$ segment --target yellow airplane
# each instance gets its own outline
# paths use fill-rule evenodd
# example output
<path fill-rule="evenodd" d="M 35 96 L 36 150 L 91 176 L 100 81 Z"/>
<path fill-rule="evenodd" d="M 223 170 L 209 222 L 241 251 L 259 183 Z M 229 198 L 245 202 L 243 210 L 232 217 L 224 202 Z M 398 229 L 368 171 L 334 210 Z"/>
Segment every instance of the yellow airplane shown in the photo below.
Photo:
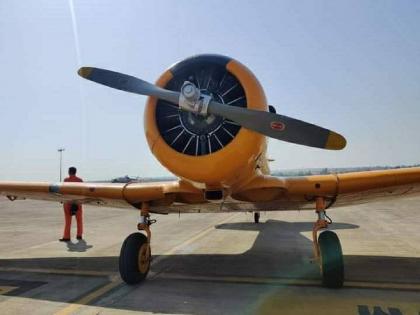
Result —
<path fill-rule="evenodd" d="M 420 168 L 414 168 L 287 178 L 270 176 L 266 151 L 267 137 L 318 148 L 337 150 L 343 149 L 347 143 L 344 137 L 330 130 L 276 113 L 274 108 L 268 105 L 261 85 L 249 69 L 234 59 L 219 55 L 199 55 L 184 60 L 174 65 L 164 72 L 154 85 L 132 76 L 98 68 L 82 67 L 78 73 L 84 78 L 120 90 L 148 96 L 144 118 L 144 127 L 149 147 L 160 163 L 180 178 L 171 182 L 113 184 L 87 183 L 0 182 L 0 193 L 11 199 L 35 199 L 137 209 L 139 213 L 138 232 L 129 235 L 122 244 L 119 260 L 119 268 L 122 279 L 129 284 L 139 283 L 145 279 L 150 268 L 151 254 L 151 224 L 150 213 L 209 212 L 252 211 L 257 224 L 259 219 L 259 211 L 300 210 L 315 210 L 317 215 L 313 229 L 313 243 L 315 259 L 319 263 L 322 281 L 325 286 L 337 288 L 343 286 L 344 274 L 342 250 L 337 234 L 327 228 L 331 222 L 325 210 L 333 206 L 337 207 L 362 203 L 380 198 L 402 196 L 418 193 L 420 186 Z"/>

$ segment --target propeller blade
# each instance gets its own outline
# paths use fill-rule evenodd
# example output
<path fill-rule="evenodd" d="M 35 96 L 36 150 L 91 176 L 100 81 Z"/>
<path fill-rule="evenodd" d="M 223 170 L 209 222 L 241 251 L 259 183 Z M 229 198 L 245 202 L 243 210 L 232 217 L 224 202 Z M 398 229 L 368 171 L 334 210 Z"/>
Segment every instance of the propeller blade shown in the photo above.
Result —
<path fill-rule="evenodd" d="M 276 139 L 297 144 L 313 147 L 334 150 L 342 150 L 346 145 L 346 139 L 339 134 L 327 129 L 299 120 L 286 116 L 263 111 L 252 110 L 240 107 L 230 106 L 213 101 L 210 101 L 207 112 L 224 117 L 233 121 L 246 128 Z"/>
<path fill-rule="evenodd" d="M 135 77 L 117 72 L 93 67 L 82 67 L 78 70 L 78 74 L 82 77 L 89 80 L 109 87 L 124 91 L 147 96 L 154 96 L 178 105 L 179 96 L 178 92 L 167 90 Z"/>
<path fill-rule="evenodd" d="M 226 105 L 211 100 L 208 105 L 208 113 L 224 117 L 233 121 L 246 128 L 257 132 L 269 137 L 288 142 L 313 147 L 334 150 L 342 150 L 346 145 L 346 139 L 339 134 L 327 129 L 299 120 L 290 117 L 268 112 L 252 110 L 245 108 Z M 164 89 L 138 78 L 124 74 L 108 70 L 91 67 L 81 67 L 78 72 L 80 76 L 91 81 L 116 89 L 137 94 L 156 97 L 178 105 L 179 101 L 180 93 Z"/>

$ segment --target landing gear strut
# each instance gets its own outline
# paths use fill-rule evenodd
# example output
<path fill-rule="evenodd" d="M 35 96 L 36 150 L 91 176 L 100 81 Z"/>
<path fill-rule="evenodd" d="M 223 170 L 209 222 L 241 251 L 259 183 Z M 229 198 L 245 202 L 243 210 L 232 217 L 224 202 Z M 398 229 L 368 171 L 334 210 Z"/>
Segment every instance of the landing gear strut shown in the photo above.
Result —
<path fill-rule="evenodd" d="M 328 217 L 325 212 L 325 200 L 321 197 L 317 197 L 316 202 L 316 211 L 319 219 L 315 223 L 313 229 L 313 242 L 315 259 L 319 264 L 323 285 L 330 288 L 339 288 L 343 286 L 344 276 L 343 256 L 340 242 L 336 234 L 332 231 L 328 230 L 328 224 L 333 223 L 327 220 Z"/>
<path fill-rule="evenodd" d="M 123 243 L 121 248 L 119 260 L 119 269 L 121 277 L 127 284 L 137 284 L 145 279 L 150 269 L 151 257 L 151 250 L 150 246 L 151 234 L 150 225 L 156 221 L 150 219 L 148 204 L 143 203 L 140 215 L 139 222 L 137 226 L 139 231 L 145 231 L 146 235 L 138 232 L 130 234 Z"/>

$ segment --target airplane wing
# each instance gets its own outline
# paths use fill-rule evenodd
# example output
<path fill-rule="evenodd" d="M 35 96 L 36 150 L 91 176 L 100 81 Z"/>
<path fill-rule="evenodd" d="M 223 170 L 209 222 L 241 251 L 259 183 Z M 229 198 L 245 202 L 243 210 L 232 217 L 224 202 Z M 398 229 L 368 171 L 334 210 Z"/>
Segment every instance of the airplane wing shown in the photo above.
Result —
<path fill-rule="evenodd" d="M 268 176 L 258 176 L 246 186 L 231 196 L 234 198 L 254 205 L 255 210 L 258 208 L 266 210 L 296 210 L 314 209 L 314 203 L 315 197 L 320 196 L 325 197 L 328 202 L 327 207 L 345 206 L 364 203 L 386 198 L 393 198 L 407 196 L 420 195 L 420 168 L 418 167 L 376 171 L 369 171 L 345 173 L 284 178 Z"/>
<path fill-rule="evenodd" d="M 325 197 L 328 202 L 326 207 L 334 207 L 360 204 L 385 198 L 420 195 L 420 168 L 402 168 L 382 171 L 372 171 L 296 177 L 277 177 L 265 175 L 257 176 L 244 186 L 237 189 L 228 197 L 218 202 L 209 202 L 205 200 L 201 190 L 182 180 L 166 182 L 116 184 L 94 183 L 80 183 L 0 182 L 0 195 L 4 195 L 11 200 L 20 199 L 31 199 L 63 202 L 70 201 L 82 204 L 90 204 L 99 206 L 123 208 L 140 208 L 142 202 L 149 202 L 151 212 L 163 213 L 178 212 L 210 212 L 297 210 L 314 209 L 314 203 L 317 196 Z"/>
<path fill-rule="evenodd" d="M 195 188 L 191 185 L 183 181 L 171 181 L 169 182 L 135 183 L 90 183 L 86 182 L 82 183 L 72 182 L 48 183 L 42 182 L 0 182 L 0 194 L 5 196 L 12 201 L 18 199 L 30 199 L 63 202 L 69 201 L 81 204 L 90 204 L 99 206 L 125 208 L 140 208 L 142 202 L 148 202 L 151 208 L 162 209 L 174 203 L 178 203 L 189 204 L 189 203 L 200 204 L 205 202 L 201 190 Z"/>

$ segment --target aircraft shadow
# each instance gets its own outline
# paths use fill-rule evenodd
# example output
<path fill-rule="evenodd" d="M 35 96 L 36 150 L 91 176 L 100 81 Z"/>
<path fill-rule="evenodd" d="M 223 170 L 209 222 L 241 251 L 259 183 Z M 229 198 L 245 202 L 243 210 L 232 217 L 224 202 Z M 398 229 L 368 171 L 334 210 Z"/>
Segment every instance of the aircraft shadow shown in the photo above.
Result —
<path fill-rule="evenodd" d="M 311 231 L 313 222 L 288 222 L 273 220 L 269 220 L 261 224 L 247 223 L 229 223 L 218 225 L 215 229 L 226 230 L 255 231 L 259 233 L 250 249 L 238 254 L 188 254 L 196 248 L 184 248 L 182 253 L 164 257 L 153 265 L 151 271 L 164 274 L 139 286 L 131 286 L 121 285 L 120 290 L 130 291 L 135 289 L 156 292 L 168 292 L 168 282 L 177 280 L 165 280 L 165 273 L 182 275 L 194 279 L 195 276 L 214 277 L 250 277 L 302 279 L 320 279 L 318 265 L 310 262 L 312 255 L 312 241 L 301 233 Z M 352 255 L 344 255 L 346 280 L 360 281 L 411 283 L 420 283 L 420 258 Z M 47 269 L 51 268 L 68 270 L 118 272 L 118 257 L 59 257 L 54 258 L 10 259 L 0 259 L 0 268 L 28 268 Z M 116 303 L 109 307 L 120 309 L 137 310 L 151 312 L 172 313 L 183 310 L 177 308 L 179 302 L 169 298 L 165 303 L 147 303 L 137 304 L 136 307 Z M 217 252 L 224 245 L 223 252 L 229 252 L 229 247 L 242 239 L 234 239 L 228 243 L 215 239 L 213 244 L 206 243 Z M 63 294 L 61 298 L 56 294 L 45 292 L 32 298 L 61 302 L 68 302 Z M 330 228 L 334 230 L 349 229 L 358 229 L 357 225 L 342 223 L 334 223 Z M 184 294 L 194 294 L 194 290 L 200 290 L 198 285 L 193 284 Z M 242 233 L 235 233 L 231 237 L 241 237 Z M 177 283 L 169 285 L 175 290 Z M 16 295 L 13 291 L 6 294 L 11 296 Z M 154 256 L 155 260 L 160 256 Z"/>

